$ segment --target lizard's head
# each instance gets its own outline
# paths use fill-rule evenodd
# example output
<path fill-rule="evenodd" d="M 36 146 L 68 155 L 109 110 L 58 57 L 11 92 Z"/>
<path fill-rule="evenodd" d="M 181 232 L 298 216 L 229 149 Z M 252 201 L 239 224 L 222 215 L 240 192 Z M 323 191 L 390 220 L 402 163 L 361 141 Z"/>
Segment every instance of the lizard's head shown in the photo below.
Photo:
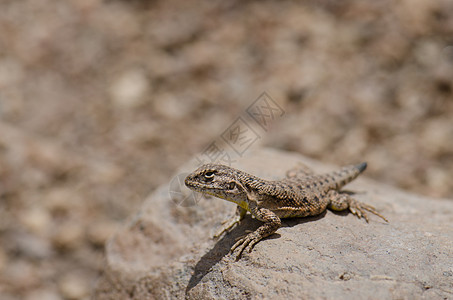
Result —
<path fill-rule="evenodd" d="M 238 177 L 240 176 L 237 170 L 224 165 L 216 164 L 205 164 L 187 176 L 185 180 L 185 185 L 192 190 L 208 194 L 234 202 L 233 197 L 243 193 L 243 187 Z"/>

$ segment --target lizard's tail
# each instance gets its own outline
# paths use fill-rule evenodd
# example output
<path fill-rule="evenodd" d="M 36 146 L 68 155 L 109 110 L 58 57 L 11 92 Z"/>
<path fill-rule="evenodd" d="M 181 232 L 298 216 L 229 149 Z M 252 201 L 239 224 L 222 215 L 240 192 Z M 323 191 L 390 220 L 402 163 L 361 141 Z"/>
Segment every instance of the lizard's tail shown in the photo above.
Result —
<path fill-rule="evenodd" d="M 363 172 L 367 167 L 367 163 L 365 162 L 363 162 L 355 166 L 359 171 L 359 174 Z"/>
<path fill-rule="evenodd" d="M 356 178 L 365 170 L 367 166 L 367 162 L 363 162 L 361 163 L 356 165 L 352 165 L 344 167 L 340 170 L 332 174 L 333 179 L 336 184 L 336 189 L 341 189 L 342 187 Z"/>

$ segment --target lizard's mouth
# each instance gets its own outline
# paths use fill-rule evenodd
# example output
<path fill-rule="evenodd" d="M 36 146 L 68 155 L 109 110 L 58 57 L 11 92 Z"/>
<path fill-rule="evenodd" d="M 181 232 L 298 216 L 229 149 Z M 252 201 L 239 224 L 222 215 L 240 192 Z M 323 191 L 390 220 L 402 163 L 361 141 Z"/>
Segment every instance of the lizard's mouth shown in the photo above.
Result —
<path fill-rule="evenodd" d="M 191 176 L 187 176 L 185 179 L 184 184 L 185 182 L 186 187 L 190 188 L 191 189 L 195 189 L 200 188 L 196 182 L 189 177 Z"/>
<path fill-rule="evenodd" d="M 209 189 L 209 187 L 204 184 L 201 183 L 196 180 L 194 180 L 190 175 L 186 177 L 184 182 L 186 186 L 187 187 L 191 189 L 196 191 L 201 192 L 206 189 Z"/>

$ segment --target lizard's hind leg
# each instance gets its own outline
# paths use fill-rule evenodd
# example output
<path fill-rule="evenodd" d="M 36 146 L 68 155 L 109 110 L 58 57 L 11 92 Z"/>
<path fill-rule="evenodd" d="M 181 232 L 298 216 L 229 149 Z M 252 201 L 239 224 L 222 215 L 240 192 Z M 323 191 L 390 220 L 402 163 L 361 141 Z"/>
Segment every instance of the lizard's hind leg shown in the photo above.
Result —
<path fill-rule="evenodd" d="M 329 199 L 329 206 L 328 204 L 329 209 L 337 211 L 342 211 L 348 209 L 351 213 L 355 215 L 359 218 L 364 218 L 368 222 L 369 220 L 366 211 L 370 212 L 378 216 L 384 220 L 384 221 L 389 222 L 386 218 L 378 212 L 377 212 L 375 208 L 369 205 L 356 200 L 347 194 L 340 193 L 334 190 L 332 190 L 327 193 L 326 197 Z"/>
<path fill-rule="evenodd" d="M 300 162 L 299 162 L 296 167 L 293 168 L 287 171 L 286 176 L 288 178 L 294 178 L 294 179 L 307 177 L 315 174 L 314 171 L 304 164 Z"/>

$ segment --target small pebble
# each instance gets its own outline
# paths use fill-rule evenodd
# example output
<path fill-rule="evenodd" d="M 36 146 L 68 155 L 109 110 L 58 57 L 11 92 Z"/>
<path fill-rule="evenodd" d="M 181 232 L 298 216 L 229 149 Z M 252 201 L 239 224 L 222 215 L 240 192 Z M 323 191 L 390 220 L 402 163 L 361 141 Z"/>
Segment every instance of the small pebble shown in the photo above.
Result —
<path fill-rule="evenodd" d="M 149 85 L 147 77 L 145 72 L 140 69 L 132 69 L 127 71 L 115 78 L 110 88 L 110 93 L 113 103 L 119 107 L 129 108 L 133 108 L 138 106 L 144 102 L 146 94 L 149 94 Z"/>
<path fill-rule="evenodd" d="M 80 224 L 71 223 L 65 224 L 61 226 L 57 229 L 57 233 L 53 237 L 52 242 L 55 247 L 61 250 L 73 250 L 81 246 L 84 240 L 83 230 Z"/>
<path fill-rule="evenodd" d="M 114 222 L 108 221 L 102 221 L 94 223 L 93 223 L 88 227 L 87 236 L 89 240 L 93 245 L 98 246 L 103 246 L 108 239 L 112 236 L 117 229 L 118 225 Z"/>
<path fill-rule="evenodd" d="M 88 295 L 89 291 L 88 283 L 80 276 L 78 276 L 73 274 L 69 274 L 62 277 L 58 283 L 58 287 L 63 297 L 67 299 L 82 299 Z"/>
<path fill-rule="evenodd" d="M 45 233 L 51 224 L 51 220 L 50 215 L 47 210 L 41 207 L 34 207 L 24 211 L 20 214 L 19 218 L 22 224 L 29 230 L 33 233 L 40 234 Z"/>
<path fill-rule="evenodd" d="M 28 293 L 27 294 L 24 299 L 27 300 L 59 300 L 64 299 L 57 293 L 59 292 L 48 289 L 41 289 L 37 290 L 34 290 Z"/>

